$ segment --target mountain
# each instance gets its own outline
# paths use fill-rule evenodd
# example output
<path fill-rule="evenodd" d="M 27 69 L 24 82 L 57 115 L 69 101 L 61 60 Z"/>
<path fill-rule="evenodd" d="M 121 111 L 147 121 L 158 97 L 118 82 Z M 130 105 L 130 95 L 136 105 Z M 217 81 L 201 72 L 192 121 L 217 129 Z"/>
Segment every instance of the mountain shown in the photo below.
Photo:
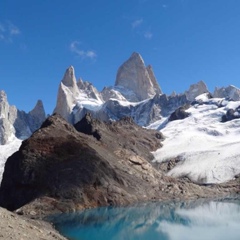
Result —
<path fill-rule="evenodd" d="M 153 97 L 157 94 L 161 94 L 162 92 L 160 88 L 154 75 L 152 67 L 150 65 L 146 67 L 144 61 L 139 53 L 134 52 L 131 56 L 126 62 L 122 64 L 118 70 L 116 79 L 115 86 L 119 91 L 128 101 L 133 102 L 138 102 Z"/>
<path fill-rule="evenodd" d="M 35 130 L 39 128 L 44 120 L 45 120 L 46 116 L 43 105 L 41 100 L 39 100 L 33 110 L 28 113 L 19 110 L 14 106 L 10 106 L 7 100 L 7 96 L 4 91 L 0 91 L 0 123 L 1 121 L 0 128 L 0 144 L 2 145 L 6 144 L 13 135 L 20 139 L 25 139 L 31 135 Z"/>
<path fill-rule="evenodd" d="M 238 140 L 240 119 L 240 90 L 233 86 L 217 88 L 211 93 L 203 81 L 193 84 L 184 93 L 167 95 L 162 92 L 150 66 L 146 67 L 142 58 L 138 53 L 133 53 L 129 59 L 119 67 L 114 86 L 106 87 L 100 92 L 92 84 L 81 79 L 77 80 L 72 65 L 67 69 L 59 86 L 56 106 L 53 115 L 46 120 L 42 102 L 38 101 L 34 109 L 28 113 L 19 110 L 14 106 L 9 106 L 5 92 L 0 91 L 0 142 L 0 167 L 1 171 L 8 156 L 0 189 L 0 206 L 13 210 L 18 209 L 19 213 L 31 215 L 32 211 L 42 215 L 62 211 L 71 211 L 98 206 L 127 204 L 139 201 L 179 199 L 189 199 L 193 198 L 223 196 L 239 193 L 240 159 L 239 149 L 240 144 Z"/>
<path fill-rule="evenodd" d="M 146 67 L 142 58 L 138 53 L 133 53 L 129 59 L 120 66 L 117 73 L 115 84 L 113 87 L 106 87 L 100 92 L 90 83 L 82 80 L 76 81 L 73 66 L 67 70 L 61 83 L 55 111 L 65 118 L 69 122 L 74 124 L 81 120 L 87 113 L 91 113 L 93 117 L 103 121 L 116 121 L 125 117 L 131 117 L 137 125 L 160 130 L 166 135 L 166 139 L 163 143 L 164 147 L 156 155 L 155 161 L 160 163 L 162 169 L 168 164 L 172 165 L 166 173 L 171 176 L 178 177 L 186 176 L 192 181 L 200 183 L 218 183 L 227 181 L 234 178 L 240 174 L 237 161 L 238 155 L 238 151 L 234 151 L 231 158 L 220 152 L 238 144 L 234 137 L 238 130 L 233 128 L 234 134 L 230 136 L 228 125 L 234 124 L 238 121 L 239 111 L 237 107 L 240 103 L 240 89 L 231 85 L 227 87 L 217 88 L 211 93 L 204 82 L 200 81 L 190 86 L 188 90 L 181 94 L 174 93 L 168 96 L 162 92 L 158 84 L 151 67 Z M 201 168 L 197 167 L 200 163 L 206 163 Z M 221 137 L 217 135 L 218 131 L 222 133 Z M 201 160 L 200 156 L 205 156 L 205 160 Z M 141 85 L 145 95 L 140 91 Z M 211 161 L 211 165 L 207 165 L 207 161 Z M 214 155 L 219 149 L 219 154 Z M 233 120 L 230 124 L 227 120 Z M 194 166 L 194 170 L 189 166 Z M 223 103 L 229 104 L 222 106 Z M 190 159 L 196 159 L 191 162 Z M 205 148 L 201 147 L 206 144 Z M 228 162 L 227 166 L 224 161 Z M 233 109 L 230 107 L 234 105 Z"/>
<path fill-rule="evenodd" d="M 190 104 L 198 96 L 207 92 L 211 96 L 221 98 L 229 98 L 233 100 L 240 100 L 240 90 L 234 86 L 230 86 L 225 88 L 216 88 L 214 93 L 210 93 L 205 83 L 202 81 L 192 84 L 188 90 L 181 94 L 174 93 L 169 96 L 163 93 L 154 75 L 153 69 L 150 65 L 146 67 L 141 55 L 137 53 L 133 53 L 128 60 L 121 65 L 118 70 L 114 86 L 106 87 L 100 92 L 89 82 L 86 82 L 81 79 L 76 80 L 75 73 L 72 65 L 67 69 L 61 82 L 60 81 L 56 106 L 53 112 L 59 114 L 63 117 L 70 123 L 75 124 L 84 117 L 86 113 L 90 113 L 96 118 L 103 121 L 115 121 L 127 116 L 133 118 L 138 125 L 147 127 L 157 121 L 166 118 L 177 109 L 182 106 Z"/>
<path fill-rule="evenodd" d="M 77 80 L 75 74 L 73 66 L 71 66 L 67 69 L 59 86 L 58 93 L 57 102 L 54 112 L 60 114 L 68 123 L 75 124 L 80 121 L 85 115 L 89 113 L 95 118 L 102 121 L 110 122 L 119 120 L 126 117 L 131 117 L 136 124 L 149 128 L 160 129 L 167 135 L 167 139 L 176 139 L 185 144 L 187 137 L 183 138 L 178 138 L 173 134 L 183 131 L 183 136 L 187 130 L 191 129 L 188 124 L 189 119 L 193 119 L 192 125 L 196 123 L 195 127 L 192 132 L 197 140 L 200 133 L 198 128 L 201 123 L 206 130 L 214 118 L 217 126 L 221 118 L 221 124 L 230 120 L 239 121 L 234 119 L 238 117 L 238 110 L 229 108 L 224 111 L 220 107 L 216 111 L 216 115 L 208 115 L 208 108 L 214 102 L 213 107 L 217 106 L 216 102 L 226 102 L 224 101 L 236 102 L 240 100 L 240 89 L 231 85 L 227 87 L 217 88 L 211 93 L 204 82 L 200 81 L 192 85 L 182 94 L 177 94 L 174 92 L 169 96 L 163 93 L 155 77 L 151 66 L 146 66 L 140 54 L 134 52 L 128 60 L 121 65 L 118 70 L 114 86 L 106 87 L 101 91 L 98 91 L 92 84 L 81 79 Z M 1 171 L 2 171 L 6 158 L 19 148 L 21 142 L 17 139 L 25 139 L 31 135 L 34 131 L 40 127 L 45 118 L 45 112 L 41 101 L 38 101 L 35 108 L 27 114 L 25 112 L 17 110 L 15 106 L 10 106 L 7 101 L 7 95 L 1 90 L 0 97 L 0 143 L 5 144 L 0 154 Z M 204 183 L 217 182 L 222 182 L 230 179 L 239 174 L 238 170 L 234 169 L 230 175 L 230 173 L 216 177 L 215 171 L 219 172 L 217 167 L 212 170 L 212 174 L 195 174 L 194 177 L 190 174 L 185 174 L 193 181 Z M 175 166 L 183 165 L 184 161 L 178 161 L 178 165 L 174 159 L 184 159 L 179 152 L 174 153 L 171 149 L 176 149 L 166 140 L 164 143 L 164 148 L 168 153 L 173 152 L 169 159 L 160 157 L 156 158 L 156 162 L 163 162 L 163 158 L 166 166 L 168 161 Z M 186 172 L 176 174 L 172 167 L 168 174 L 176 177 L 183 176 Z M 199 109 L 199 113 L 193 112 L 198 116 L 193 118 L 191 109 Z M 169 125 L 173 130 L 168 133 Z M 208 138 L 204 138 L 204 142 L 208 142 Z M 195 141 L 187 140 L 193 144 Z M 194 147 L 198 149 L 197 142 Z M 179 126 L 179 121 L 184 124 Z M 160 164 L 163 168 L 165 164 Z M 217 142 L 218 137 L 215 138 Z"/>
<path fill-rule="evenodd" d="M 199 81 L 198 83 L 194 84 L 191 85 L 188 91 L 185 91 L 185 94 L 188 100 L 192 102 L 193 101 L 194 101 L 196 97 L 204 93 L 209 93 L 209 92 L 206 85 L 203 81 Z"/>
<path fill-rule="evenodd" d="M 18 150 L 22 140 L 27 138 L 36 130 L 40 127 L 42 123 L 46 118 L 46 116 L 42 102 L 39 100 L 33 110 L 28 113 L 19 110 L 14 106 L 9 105 L 6 93 L 2 90 L 0 93 L 0 181 L 1 181 L 3 169 L 6 159 L 13 153 Z"/>
<path fill-rule="evenodd" d="M 155 168 L 151 163 L 153 156 L 151 152 L 161 148 L 163 137 L 159 131 L 143 128 L 137 125 L 129 118 L 125 118 L 120 121 L 108 123 L 93 119 L 89 113 L 80 122 L 76 124 L 75 128 L 58 115 L 51 116 L 43 123 L 40 129 L 33 133 L 31 137 L 24 141 L 18 151 L 7 159 L 0 189 L 0 206 L 12 210 L 18 209 L 18 213 L 30 215 L 33 213 L 43 215 L 59 212 L 74 211 L 91 207 L 113 205 L 124 205 L 140 201 L 182 199 L 188 199 L 211 196 L 224 196 L 236 192 L 236 187 L 232 185 L 218 186 L 200 186 L 184 180 L 178 180 L 166 176 Z"/>
<path fill-rule="evenodd" d="M 162 118 L 162 116 L 167 116 L 177 108 L 189 102 L 186 94 L 182 94 L 169 96 L 163 94 L 154 75 L 153 69 L 150 65 L 146 67 L 142 58 L 139 53 L 133 53 L 127 61 L 121 65 L 117 73 L 115 84 L 113 87 L 105 87 L 100 93 L 90 82 L 85 82 L 81 79 L 77 81 L 75 75 L 73 66 L 71 66 L 67 69 L 59 86 L 57 102 L 54 112 L 59 114 L 63 117 L 70 123 L 74 124 L 83 118 L 86 113 L 90 112 L 94 117 L 104 121 L 114 120 L 118 120 L 126 116 L 132 117 L 137 124 L 142 126 L 146 126 L 153 122 Z M 202 88 L 198 92 L 203 92 Z"/>

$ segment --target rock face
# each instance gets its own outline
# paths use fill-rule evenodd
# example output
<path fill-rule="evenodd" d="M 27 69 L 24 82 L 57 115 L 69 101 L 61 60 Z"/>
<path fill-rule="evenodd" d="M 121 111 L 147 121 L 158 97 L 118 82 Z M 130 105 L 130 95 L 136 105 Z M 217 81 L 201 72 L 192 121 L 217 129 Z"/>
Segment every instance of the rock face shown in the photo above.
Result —
<path fill-rule="evenodd" d="M 15 109 L 10 108 L 10 107 L 7 100 L 7 96 L 5 92 L 4 91 L 0 91 L 0 145 L 3 145 L 7 143 L 9 139 L 15 132 L 14 127 L 13 129 L 12 123 L 14 120 L 14 116 L 12 116 L 14 111 L 10 111 Z"/>
<path fill-rule="evenodd" d="M 240 89 L 239 89 L 236 87 L 232 85 L 229 86 L 225 88 L 226 87 L 218 88 L 216 87 L 213 94 L 213 97 L 218 98 L 226 98 L 230 99 L 234 101 L 239 101 L 240 99 Z"/>
<path fill-rule="evenodd" d="M 36 105 L 34 109 L 28 113 L 26 113 L 23 111 L 18 110 L 15 106 L 10 106 L 7 100 L 7 96 L 5 92 L 4 91 L 0 91 L 0 145 L 3 145 L 7 143 L 11 136 L 15 135 L 17 138 L 24 139 L 30 136 L 34 131 L 40 127 L 42 123 L 46 118 L 46 117 L 42 102 L 39 100 Z"/>
<path fill-rule="evenodd" d="M 206 85 L 203 81 L 199 81 L 198 83 L 194 84 L 191 85 L 188 91 L 185 92 L 186 95 L 188 100 L 190 101 L 194 101 L 195 98 L 200 95 L 204 93 L 208 93 L 209 92 Z"/>
<path fill-rule="evenodd" d="M 59 114 L 69 122 L 72 122 L 72 117 L 71 112 L 72 114 L 73 107 L 76 103 L 76 98 L 78 97 L 79 93 L 78 87 L 76 81 L 75 72 L 74 74 L 74 69 L 71 65 L 66 71 L 64 76 L 59 86 L 58 92 L 57 103 L 56 108 L 55 106 L 54 112 Z"/>
<path fill-rule="evenodd" d="M 28 119 L 29 125 L 31 132 L 33 132 L 37 129 L 40 128 L 41 124 L 43 123 L 46 118 L 46 116 L 43 104 L 41 100 L 38 100 L 36 105 L 33 110 L 31 110 L 28 114 Z"/>
<path fill-rule="evenodd" d="M 77 131 L 61 117 L 54 115 L 49 118 L 43 123 L 41 128 L 28 139 L 24 141 L 18 152 L 14 153 L 7 161 L 0 190 L 0 206 L 13 210 L 20 208 L 18 213 L 29 214 L 33 211 L 37 214 L 43 215 L 58 212 L 74 211 L 88 207 L 129 204 L 134 202 L 160 199 L 187 198 L 194 198 L 215 195 L 219 190 L 199 186 L 167 177 L 153 167 L 150 163 L 153 157 L 151 152 L 161 146 L 162 135 L 157 131 L 144 129 L 138 126 L 129 118 L 107 124 L 93 119 L 89 115 L 76 125 L 76 129 L 87 133 L 87 135 Z M 88 125 L 88 129 L 81 127 L 82 124 Z M 232 192 L 230 187 L 224 192 Z"/>
<path fill-rule="evenodd" d="M 137 102 L 152 97 L 156 94 L 161 94 L 162 92 L 157 82 L 155 77 L 151 66 L 146 67 L 142 58 L 139 54 L 134 52 L 131 56 L 118 70 L 116 79 L 115 83 L 115 87 L 119 87 L 119 90 L 125 98 L 129 101 Z"/>

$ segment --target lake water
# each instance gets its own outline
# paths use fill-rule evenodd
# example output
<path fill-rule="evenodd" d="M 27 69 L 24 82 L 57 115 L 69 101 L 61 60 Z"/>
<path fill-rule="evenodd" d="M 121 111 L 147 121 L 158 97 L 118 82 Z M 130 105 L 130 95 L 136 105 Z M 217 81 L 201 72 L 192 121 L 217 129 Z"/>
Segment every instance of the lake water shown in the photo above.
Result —
<path fill-rule="evenodd" d="M 158 203 L 154 203 L 142 204 L 129 207 L 105 207 L 93 209 L 71 214 L 61 214 L 50 219 L 61 234 L 70 239 L 79 240 L 132 240 L 216 240 L 240 240 L 240 200 L 216 201 L 199 200 L 194 202 Z"/>

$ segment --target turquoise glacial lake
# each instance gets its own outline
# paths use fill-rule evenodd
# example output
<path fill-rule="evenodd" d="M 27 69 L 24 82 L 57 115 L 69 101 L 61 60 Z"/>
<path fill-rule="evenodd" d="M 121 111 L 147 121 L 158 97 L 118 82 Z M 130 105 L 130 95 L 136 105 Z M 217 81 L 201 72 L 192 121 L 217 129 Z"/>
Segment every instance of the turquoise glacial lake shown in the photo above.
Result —
<path fill-rule="evenodd" d="M 76 213 L 56 215 L 50 218 L 57 230 L 63 235 L 69 239 L 74 240 L 148 240 L 240 240 L 240 200 L 230 200 L 214 201 L 201 200 L 189 202 L 153 203 L 143 204 L 127 207 L 105 207 L 81 211 Z"/>

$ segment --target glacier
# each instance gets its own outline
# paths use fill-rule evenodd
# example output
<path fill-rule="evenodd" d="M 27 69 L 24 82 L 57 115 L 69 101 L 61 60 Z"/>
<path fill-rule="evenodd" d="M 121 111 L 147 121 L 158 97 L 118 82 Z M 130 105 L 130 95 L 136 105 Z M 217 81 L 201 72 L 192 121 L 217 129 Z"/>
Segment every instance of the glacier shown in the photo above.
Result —
<path fill-rule="evenodd" d="M 239 137 L 240 131 L 240 118 L 225 122 L 222 122 L 222 116 L 230 109 L 235 109 L 240 105 L 240 101 L 230 101 L 223 98 L 214 98 L 208 99 L 205 93 L 196 98 L 196 101 L 186 112 L 190 113 L 190 116 L 184 119 L 170 122 L 165 119 L 165 122 L 159 122 L 149 126 L 151 128 L 159 128 L 165 137 L 162 148 L 153 153 L 154 157 L 154 162 L 166 162 L 176 158 L 179 162 L 166 174 L 173 177 L 187 177 L 192 181 L 198 183 L 221 183 L 233 179 L 240 174 L 240 141 Z"/>

